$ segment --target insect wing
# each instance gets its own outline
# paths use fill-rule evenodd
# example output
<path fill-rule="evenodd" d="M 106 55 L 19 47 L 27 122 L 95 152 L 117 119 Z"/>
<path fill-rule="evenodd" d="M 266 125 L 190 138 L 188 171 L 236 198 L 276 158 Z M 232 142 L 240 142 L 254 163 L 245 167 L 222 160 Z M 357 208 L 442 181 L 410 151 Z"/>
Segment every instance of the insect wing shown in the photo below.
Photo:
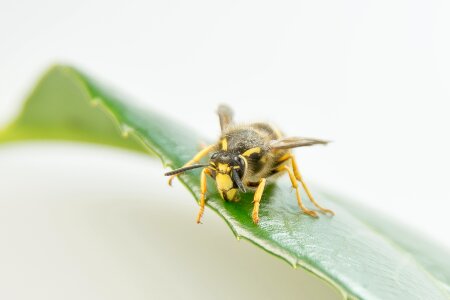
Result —
<path fill-rule="evenodd" d="M 222 131 L 228 126 L 233 123 L 233 112 L 231 108 L 225 105 L 220 105 L 217 112 L 219 117 L 221 129 Z"/>
<path fill-rule="evenodd" d="M 297 137 L 288 137 L 277 140 L 275 140 L 270 143 L 270 147 L 273 149 L 287 149 L 299 147 L 315 145 L 317 144 L 326 145 L 329 141 L 318 139 L 311 138 Z"/>

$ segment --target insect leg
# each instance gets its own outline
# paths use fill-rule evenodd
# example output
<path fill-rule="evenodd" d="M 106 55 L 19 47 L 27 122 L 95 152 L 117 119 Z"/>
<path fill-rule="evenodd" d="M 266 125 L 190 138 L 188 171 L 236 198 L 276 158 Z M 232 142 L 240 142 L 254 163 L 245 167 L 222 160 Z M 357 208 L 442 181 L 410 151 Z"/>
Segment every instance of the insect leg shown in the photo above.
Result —
<path fill-rule="evenodd" d="M 205 196 L 207 189 L 206 174 L 211 175 L 210 171 L 208 168 L 204 168 L 201 173 L 200 178 L 201 183 L 200 184 L 201 189 L 200 200 L 200 204 L 199 202 L 200 208 L 196 220 L 197 224 L 200 223 L 201 218 L 203 214 L 205 205 L 206 203 L 206 196 Z"/>
<path fill-rule="evenodd" d="M 199 152 L 189 161 L 184 165 L 181 167 L 186 167 L 198 162 L 206 155 L 213 150 L 216 146 L 216 144 L 214 144 L 206 147 Z M 173 185 L 172 184 L 173 179 L 179 175 L 180 174 L 175 174 L 170 177 L 168 181 L 169 186 Z"/>
<path fill-rule="evenodd" d="M 257 224 L 259 220 L 259 210 L 260 202 L 265 186 L 266 180 L 265 178 L 261 178 L 259 182 L 259 184 L 256 191 L 254 195 L 254 199 L 253 201 L 254 205 L 252 213 L 252 219 L 255 224 Z"/>
<path fill-rule="evenodd" d="M 300 195 L 296 178 L 293 171 L 288 167 L 288 166 L 284 165 L 279 168 L 279 171 L 284 171 L 288 172 L 290 180 L 291 180 L 292 186 L 296 191 L 296 196 L 298 204 L 302 211 L 307 214 L 313 217 L 318 217 L 316 212 L 311 210 L 310 210 L 303 205 L 302 200 Z"/>
<path fill-rule="evenodd" d="M 309 189 L 303 179 L 298 169 L 298 167 L 295 158 L 291 153 L 290 157 L 294 174 L 296 179 L 300 181 L 304 189 L 313 205 L 320 209 L 322 212 L 332 214 L 330 215 L 335 215 L 335 214 L 332 210 L 324 208 L 317 203 L 313 197 Z"/>

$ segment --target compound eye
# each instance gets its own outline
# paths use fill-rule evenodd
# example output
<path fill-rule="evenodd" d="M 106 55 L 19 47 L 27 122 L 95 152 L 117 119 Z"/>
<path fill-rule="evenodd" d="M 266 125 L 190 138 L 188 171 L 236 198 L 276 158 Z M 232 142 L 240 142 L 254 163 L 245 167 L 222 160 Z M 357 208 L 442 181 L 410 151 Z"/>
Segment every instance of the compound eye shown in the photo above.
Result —
<path fill-rule="evenodd" d="M 218 157 L 218 153 L 216 152 L 211 155 L 211 159 L 216 159 Z"/>

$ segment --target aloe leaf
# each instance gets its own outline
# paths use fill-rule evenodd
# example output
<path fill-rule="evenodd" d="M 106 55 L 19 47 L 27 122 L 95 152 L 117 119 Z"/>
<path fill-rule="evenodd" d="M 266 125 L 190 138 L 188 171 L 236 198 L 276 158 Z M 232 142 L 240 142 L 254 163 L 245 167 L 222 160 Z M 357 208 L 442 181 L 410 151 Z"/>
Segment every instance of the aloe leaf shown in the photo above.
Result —
<path fill-rule="evenodd" d="M 287 178 L 282 178 L 277 183 L 266 187 L 260 210 L 260 222 L 257 226 L 251 222 L 252 194 L 248 193 L 242 195 L 239 203 L 224 202 L 218 195 L 212 182 L 208 182 L 208 206 L 223 218 L 237 238 L 244 238 L 295 267 L 299 266 L 321 278 L 339 290 L 344 298 L 377 299 L 450 299 L 450 257 L 446 249 L 371 211 L 325 192 L 314 190 L 316 196 L 324 206 L 331 208 L 337 213 L 334 217 L 323 216 L 318 219 L 314 219 L 299 212 L 294 194 Z M 194 155 L 205 140 L 188 127 L 155 112 L 140 109 L 115 92 L 73 67 L 58 65 L 46 72 L 26 101 L 20 114 L 12 123 L 0 132 L 0 143 L 27 140 L 67 140 L 108 145 L 134 151 L 156 154 L 166 167 L 178 168 Z M 197 199 L 199 194 L 199 171 L 193 171 L 178 178 Z"/>

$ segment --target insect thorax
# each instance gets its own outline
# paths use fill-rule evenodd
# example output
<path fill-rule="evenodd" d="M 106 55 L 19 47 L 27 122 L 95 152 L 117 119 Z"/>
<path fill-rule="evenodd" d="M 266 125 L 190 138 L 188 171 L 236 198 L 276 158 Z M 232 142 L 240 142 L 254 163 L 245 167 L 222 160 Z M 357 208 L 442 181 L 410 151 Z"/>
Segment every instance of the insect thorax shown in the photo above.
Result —
<path fill-rule="evenodd" d="M 243 180 L 245 185 L 258 182 L 261 177 L 269 177 L 276 163 L 275 162 L 278 156 L 282 155 L 280 151 L 274 152 L 270 151 L 270 141 L 278 139 L 282 136 L 275 128 L 268 124 L 262 123 L 254 123 L 247 125 L 241 125 L 231 126 L 224 131 L 219 142 L 218 147 L 222 151 L 227 151 L 239 155 L 244 155 L 248 163 L 245 177 Z"/>

